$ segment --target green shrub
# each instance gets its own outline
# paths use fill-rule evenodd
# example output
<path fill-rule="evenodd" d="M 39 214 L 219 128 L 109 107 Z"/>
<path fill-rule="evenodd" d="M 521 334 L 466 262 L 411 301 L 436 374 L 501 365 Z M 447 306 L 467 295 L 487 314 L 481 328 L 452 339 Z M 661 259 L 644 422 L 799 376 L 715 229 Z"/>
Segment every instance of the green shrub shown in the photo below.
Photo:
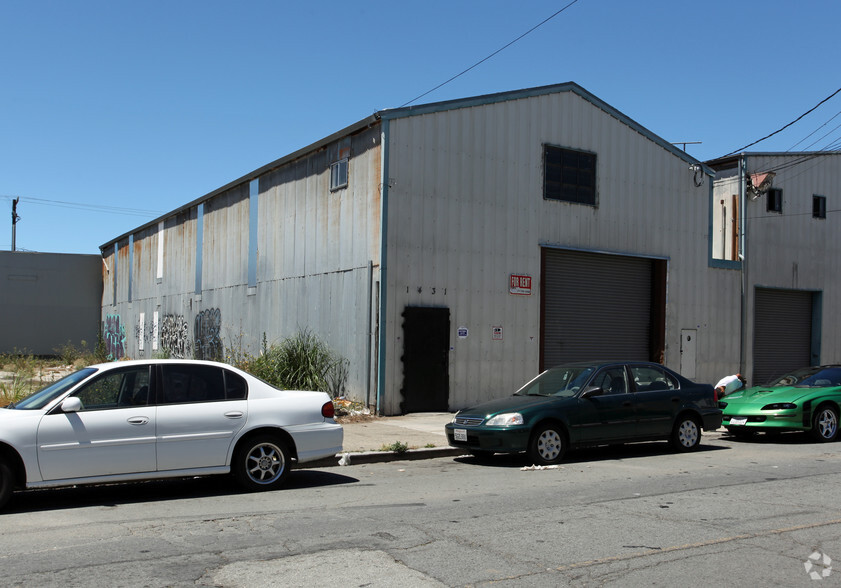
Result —
<path fill-rule="evenodd" d="M 333 398 L 339 396 L 346 385 L 349 362 L 332 351 L 329 346 L 309 330 L 305 329 L 275 345 L 268 346 L 264 335 L 261 355 L 255 357 L 244 354 L 238 354 L 236 365 L 278 388 L 322 391 L 330 393 Z"/>

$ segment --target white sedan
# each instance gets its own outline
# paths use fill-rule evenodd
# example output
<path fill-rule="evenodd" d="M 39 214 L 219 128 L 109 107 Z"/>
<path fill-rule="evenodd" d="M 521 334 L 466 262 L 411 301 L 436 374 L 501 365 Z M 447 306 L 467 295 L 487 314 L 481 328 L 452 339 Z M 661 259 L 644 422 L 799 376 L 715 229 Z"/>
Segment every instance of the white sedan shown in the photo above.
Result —
<path fill-rule="evenodd" d="M 329 395 L 323 392 L 279 390 L 249 374 L 225 364 L 190 360 L 141 360 L 94 365 L 75 372 L 13 405 L 0 409 L 0 508 L 6 503 L 14 490 L 231 473 L 248 490 L 267 490 L 281 487 L 293 462 L 302 463 L 336 455 L 342 450 L 343 428 L 334 421 L 334 408 Z"/>

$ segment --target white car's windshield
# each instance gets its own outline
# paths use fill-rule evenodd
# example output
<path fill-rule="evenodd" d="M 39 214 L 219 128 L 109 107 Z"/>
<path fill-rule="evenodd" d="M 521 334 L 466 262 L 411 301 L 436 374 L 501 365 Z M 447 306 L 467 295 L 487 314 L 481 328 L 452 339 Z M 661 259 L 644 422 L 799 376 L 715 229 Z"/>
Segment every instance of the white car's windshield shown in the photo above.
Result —
<path fill-rule="evenodd" d="M 589 366 L 561 366 L 545 371 L 518 390 L 514 395 L 525 396 L 544 396 L 573 397 L 590 378 L 596 368 Z"/>
<path fill-rule="evenodd" d="M 10 405 L 5 408 L 20 410 L 34 410 L 41 409 L 81 381 L 97 371 L 95 368 L 84 368 L 53 383 L 18 402 Z"/>

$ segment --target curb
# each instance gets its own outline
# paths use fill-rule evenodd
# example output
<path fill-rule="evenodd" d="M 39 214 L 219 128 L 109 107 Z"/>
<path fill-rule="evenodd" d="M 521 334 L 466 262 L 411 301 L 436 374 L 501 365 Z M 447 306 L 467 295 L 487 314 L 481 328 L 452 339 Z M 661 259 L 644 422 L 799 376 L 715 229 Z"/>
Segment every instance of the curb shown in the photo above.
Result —
<path fill-rule="evenodd" d="M 341 466 L 338 461 L 346 455 L 349 459 L 349 465 L 355 465 L 399 461 L 410 461 L 462 455 L 467 451 L 463 448 L 447 447 L 435 448 L 425 448 L 410 450 L 400 453 L 392 451 L 348 452 L 340 453 L 331 458 L 325 458 L 298 465 L 296 469 L 302 469 Z"/>

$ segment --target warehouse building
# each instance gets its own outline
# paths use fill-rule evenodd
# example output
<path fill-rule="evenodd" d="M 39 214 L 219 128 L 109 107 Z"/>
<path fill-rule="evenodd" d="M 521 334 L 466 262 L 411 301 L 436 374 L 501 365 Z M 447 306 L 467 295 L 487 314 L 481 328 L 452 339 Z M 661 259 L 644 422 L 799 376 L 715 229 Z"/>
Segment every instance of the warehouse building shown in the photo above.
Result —
<path fill-rule="evenodd" d="M 759 384 L 794 368 L 841 362 L 841 342 L 837 317 L 841 304 L 841 292 L 839 288 L 841 237 L 837 224 L 838 201 L 837 188 L 841 183 L 841 151 L 789 153 L 744 153 L 708 162 L 717 171 L 711 209 L 712 255 L 715 265 L 736 269 L 741 275 L 739 294 L 743 310 L 740 323 L 734 326 L 740 337 L 742 373 L 749 375 L 749 382 Z"/>
<path fill-rule="evenodd" d="M 349 361 L 345 393 L 387 415 L 423 411 L 450 411 L 511 392 L 541 369 L 567 361 L 600 358 L 657 360 L 693 379 L 710 382 L 739 369 L 742 356 L 742 263 L 720 243 L 732 238 L 714 232 L 713 171 L 574 83 L 567 83 L 404 108 L 383 110 L 309 146 L 269 164 L 104 245 L 102 316 L 105 340 L 114 358 L 156 355 L 219 358 L 230 352 L 259 352 L 263 337 L 271 344 L 304 328 L 320 337 Z"/>

